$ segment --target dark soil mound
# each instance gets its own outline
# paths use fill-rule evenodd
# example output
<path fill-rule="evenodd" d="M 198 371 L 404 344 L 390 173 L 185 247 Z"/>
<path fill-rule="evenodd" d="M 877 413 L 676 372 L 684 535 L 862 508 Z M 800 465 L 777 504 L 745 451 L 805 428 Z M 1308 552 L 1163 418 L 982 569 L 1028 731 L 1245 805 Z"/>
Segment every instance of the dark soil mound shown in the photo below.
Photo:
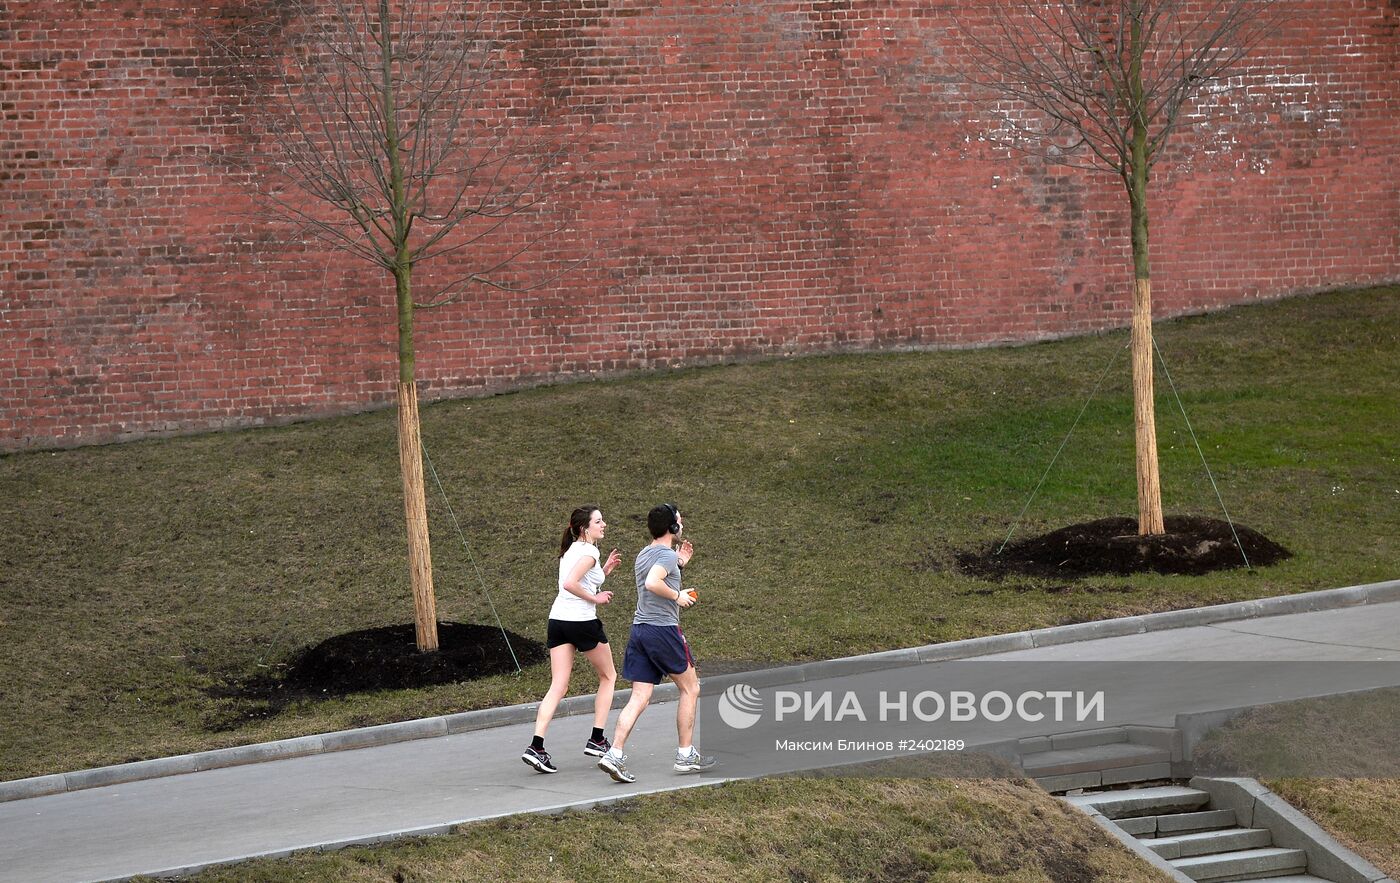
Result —
<path fill-rule="evenodd" d="M 269 718 L 294 702 L 331 698 L 362 691 L 433 686 L 516 671 L 511 649 L 522 667 L 548 659 L 547 651 L 541 643 L 508 631 L 509 648 L 499 627 L 441 621 L 438 625 L 440 650 L 432 653 L 417 652 L 413 624 L 389 626 L 342 634 L 300 651 L 278 666 L 281 675 L 258 675 L 247 679 L 227 682 L 205 691 L 220 704 L 204 723 L 212 731 L 231 730 L 249 721 Z"/>
<path fill-rule="evenodd" d="M 338 635 L 294 655 L 281 682 L 284 691 L 306 695 L 340 695 L 363 691 L 431 686 L 516 671 L 511 648 L 522 667 L 548 659 L 547 651 L 540 643 L 507 631 L 509 648 L 499 628 L 485 625 L 444 622 L 438 624 L 440 650 L 428 654 L 417 651 L 413 624 L 394 625 Z"/>
<path fill-rule="evenodd" d="M 1249 528 L 1236 523 L 1233 534 L 1229 523 L 1216 519 L 1187 516 L 1165 517 L 1166 534 L 1139 537 L 1135 518 L 1116 517 L 1078 524 L 1009 544 L 997 555 L 997 545 L 982 551 L 960 553 L 957 558 L 960 569 L 973 575 L 997 578 L 1013 575 L 1065 577 L 1112 574 L 1125 575 L 1144 572 L 1195 575 L 1245 566 L 1241 544 L 1251 566 L 1262 567 L 1292 556 L 1288 550 Z"/>

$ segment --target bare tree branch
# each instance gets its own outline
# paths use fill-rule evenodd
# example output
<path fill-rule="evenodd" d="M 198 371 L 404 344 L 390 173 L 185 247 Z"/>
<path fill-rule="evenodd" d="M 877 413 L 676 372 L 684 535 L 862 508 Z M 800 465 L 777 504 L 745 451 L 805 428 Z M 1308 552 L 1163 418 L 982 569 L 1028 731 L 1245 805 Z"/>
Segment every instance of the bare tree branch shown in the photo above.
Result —
<path fill-rule="evenodd" d="M 451 254 L 462 277 L 486 284 L 499 268 L 496 256 L 466 267 L 492 236 L 554 195 L 558 186 L 554 172 L 564 148 L 520 134 L 521 123 L 491 96 L 508 75 L 489 32 L 491 22 L 464 7 L 413 0 L 394 0 L 383 23 L 379 3 L 345 0 L 291 0 L 278 4 L 277 15 L 216 38 L 244 91 L 265 145 L 239 160 L 269 214 L 296 222 L 323 243 L 390 270 L 404 255 L 409 265 Z"/>
<path fill-rule="evenodd" d="M 988 137 L 998 144 L 1067 165 L 1111 171 L 1125 179 L 1130 170 L 1133 133 L 1138 121 L 1147 129 L 1147 160 L 1154 163 L 1180 124 L 1183 110 L 1222 74 L 1248 54 L 1280 23 L 1281 5 L 1277 0 L 991 0 L 978 10 L 956 13 L 963 38 L 972 51 L 970 82 L 997 101 L 983 103 L 1002 130 Z M 1197 108 L 1197 118 L 1206 119 L 1207 109 Z M 1076 155 L 1088 153 L 1089 163 Z M 1134 25 L 1140 34 L 1134 43 Z M 1140 72 L 1135 86 L 1133 70 Z"/>

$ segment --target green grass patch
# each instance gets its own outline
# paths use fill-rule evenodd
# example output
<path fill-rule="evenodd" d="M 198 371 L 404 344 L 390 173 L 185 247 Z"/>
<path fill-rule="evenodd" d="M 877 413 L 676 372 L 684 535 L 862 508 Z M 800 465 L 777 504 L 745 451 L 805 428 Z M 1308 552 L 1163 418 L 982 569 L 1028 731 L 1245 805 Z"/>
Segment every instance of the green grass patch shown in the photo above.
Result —
<path fill-rule="evenodd" d="M 194 878 L 204 883 L 268 881 L 283 883 L 398 881 L 412 883 L 488 880 L 659 880 L 679 877 L 724 883 L 760 880 L 807 881 L 945 881 L 949 883 L 1062 881 L 1156 883 L 1166 879 L 1103 834 L 1091 822 L 1027 782 L 915 779 L 797 779 L 741 782 L 643 797 L 601 809 L 550 816 L 521 816 L 464 826 L 452 835 L 383 846 L 254 862 L 207 872 Z"/>
<path fill-rule="evenodd" d="M 1056 624 L 1392 579 L 1400 556 L 1400 438 L 1394 431 L 1400 372 L 1400 287 L 1301 298 L 1159 324 L 1158 339 L 1233 517 L 1288 547 L 1296 557 L 1272 568 L 1195 577 L 1148 575 L 1059 582 L 974 580 L 951 567 L 956 550 L 1001 541 L 1111 357 L 1118 361 L 1026 516 L 1020 536 L 1109 515 L 1135 515 L 1126 332 L 1020 347 L 968 351 L 815 357 L 668 372 L 425 406 L 424 442 L 446 485 L 477 565 L 468 558 L 434 490 L 429 503 L 441 619 L 492 623 L 477 567 L 508 630 L 541 636 L 556 582 L 555 548 L 568 510 L 585 501 L 601 504 L 626 563 L 609 584 L 622 594 L 602 615 L 619 653 L 632 612 L 631 557 L 646 541 L 642 516 L 655 501 L 677 499 L 698 552 L 686 578 L 705 598 L 685 621 L 699 660 L 772 663 L 840 656 Z M 393 413 L 381 412 L 288 426 L 0 458 L 0 778 L 11 778 L 537 699 L 547 686 L 547 666 L 462 684 L 300 703 L 267 720 L 246 720 L 239 705 L 209 694 L 221 684 L 276 669 L 292 652 L 337 634 L 411 620 Z M 1219 515 L 1219 506 L 1164 379 L 1158 381 L 1164 504 L 1170 513 Z M 581 668 L 574 691 L 592 688 Z"/>

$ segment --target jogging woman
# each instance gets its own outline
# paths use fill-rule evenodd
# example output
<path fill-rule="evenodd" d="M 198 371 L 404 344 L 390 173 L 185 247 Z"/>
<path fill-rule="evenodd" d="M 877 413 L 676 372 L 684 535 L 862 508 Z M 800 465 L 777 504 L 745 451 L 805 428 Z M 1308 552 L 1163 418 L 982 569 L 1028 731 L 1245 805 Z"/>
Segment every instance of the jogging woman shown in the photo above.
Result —
<path fill-rule="evenodd" d="M 620 563 L 620 555 L 615 547 L 601 564 L 597 543 L 603 539 L 607 525 L 598 507 L 584 506 L 573 511 L 560 542 L 558 594 L 549 614 L 547 641 L 551 662 L 551 686 L 539 705 L 532 743 L 522 754 L 523 762 L 542 773 L 558 772 L 544 746 L 545 732 L 560 702 L 567 693 L 576 652 L 584 654 L 597 673 L 599 685 L 595 701 L 594 728 L 584 747 L 584 755 L 602 757 L 611 746 L 603 733 L 612 701 L 617 675 L 607 638 L 597 614 L 597 606 L 611 602 L 612 592 L 599 590 L 605 579 Z"/>

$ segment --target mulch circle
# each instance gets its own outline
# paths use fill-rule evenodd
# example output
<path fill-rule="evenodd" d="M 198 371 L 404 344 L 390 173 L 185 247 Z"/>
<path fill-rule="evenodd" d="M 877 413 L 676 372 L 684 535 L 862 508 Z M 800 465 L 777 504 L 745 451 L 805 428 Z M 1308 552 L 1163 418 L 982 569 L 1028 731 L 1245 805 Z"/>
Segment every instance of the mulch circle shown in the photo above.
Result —
<path fill-rule="evenodd" d="M 517 658 L 522 668 L 548 659 L 548 652 L 541 643 L 495 626 L 439 621 L 439 650 L 427 654 L 417 651 L 413 624 L 394 625 L 340 634 L 298 652 L 275 666 L 276 674 L 261 673 L 248 678 L 227 680 L 204 690 L 219 705 L 206 717 L 205 728 L 217 732 L 234 729 L 249 722 L 271 718 L 293 703 L 328 699 L 366 691 L 428 687 L 515 672 Z"/>
<path fill-rule="evenodd" d="M 971 575 L 994 578 L 1013 576 L 1072 577 L 1096 575 L 1128 575 L 1145 572 L 1196 575 L 1246 566 L 1240 545 L 1251 566 L 1260 568 L 1291 557 L 1291 552 L 1252 529 L 1235 523 L 1233 533 L 1229 523 L 1218 519 L 1190 516 L 1169 516 L 1164 519 L 1166 532 L 1158 535 L 1138 536 L 1136 519 L 1124 517 L 1107 518 L 1068 526 L 1045 534 L 1010 543 L 997 555 L 999 543 L 982 550 L 959 553 L 957 560 L 960 570 Z"/>
<path fill-rule="evenodd" d="M 542 643 L 507 631 L 509 647 L 499 627 L 478 624 L 439 622 L 439 650 L 427 653 L 417 651 L 413 624 L 394 625 L 340 634 L 295 654 L 280 681 L 283 691 L 310 696 L 342 695 L 363 691 L 427 687 L 516 671 L 516 659 L 522 667 L 549 659 Z"/>

